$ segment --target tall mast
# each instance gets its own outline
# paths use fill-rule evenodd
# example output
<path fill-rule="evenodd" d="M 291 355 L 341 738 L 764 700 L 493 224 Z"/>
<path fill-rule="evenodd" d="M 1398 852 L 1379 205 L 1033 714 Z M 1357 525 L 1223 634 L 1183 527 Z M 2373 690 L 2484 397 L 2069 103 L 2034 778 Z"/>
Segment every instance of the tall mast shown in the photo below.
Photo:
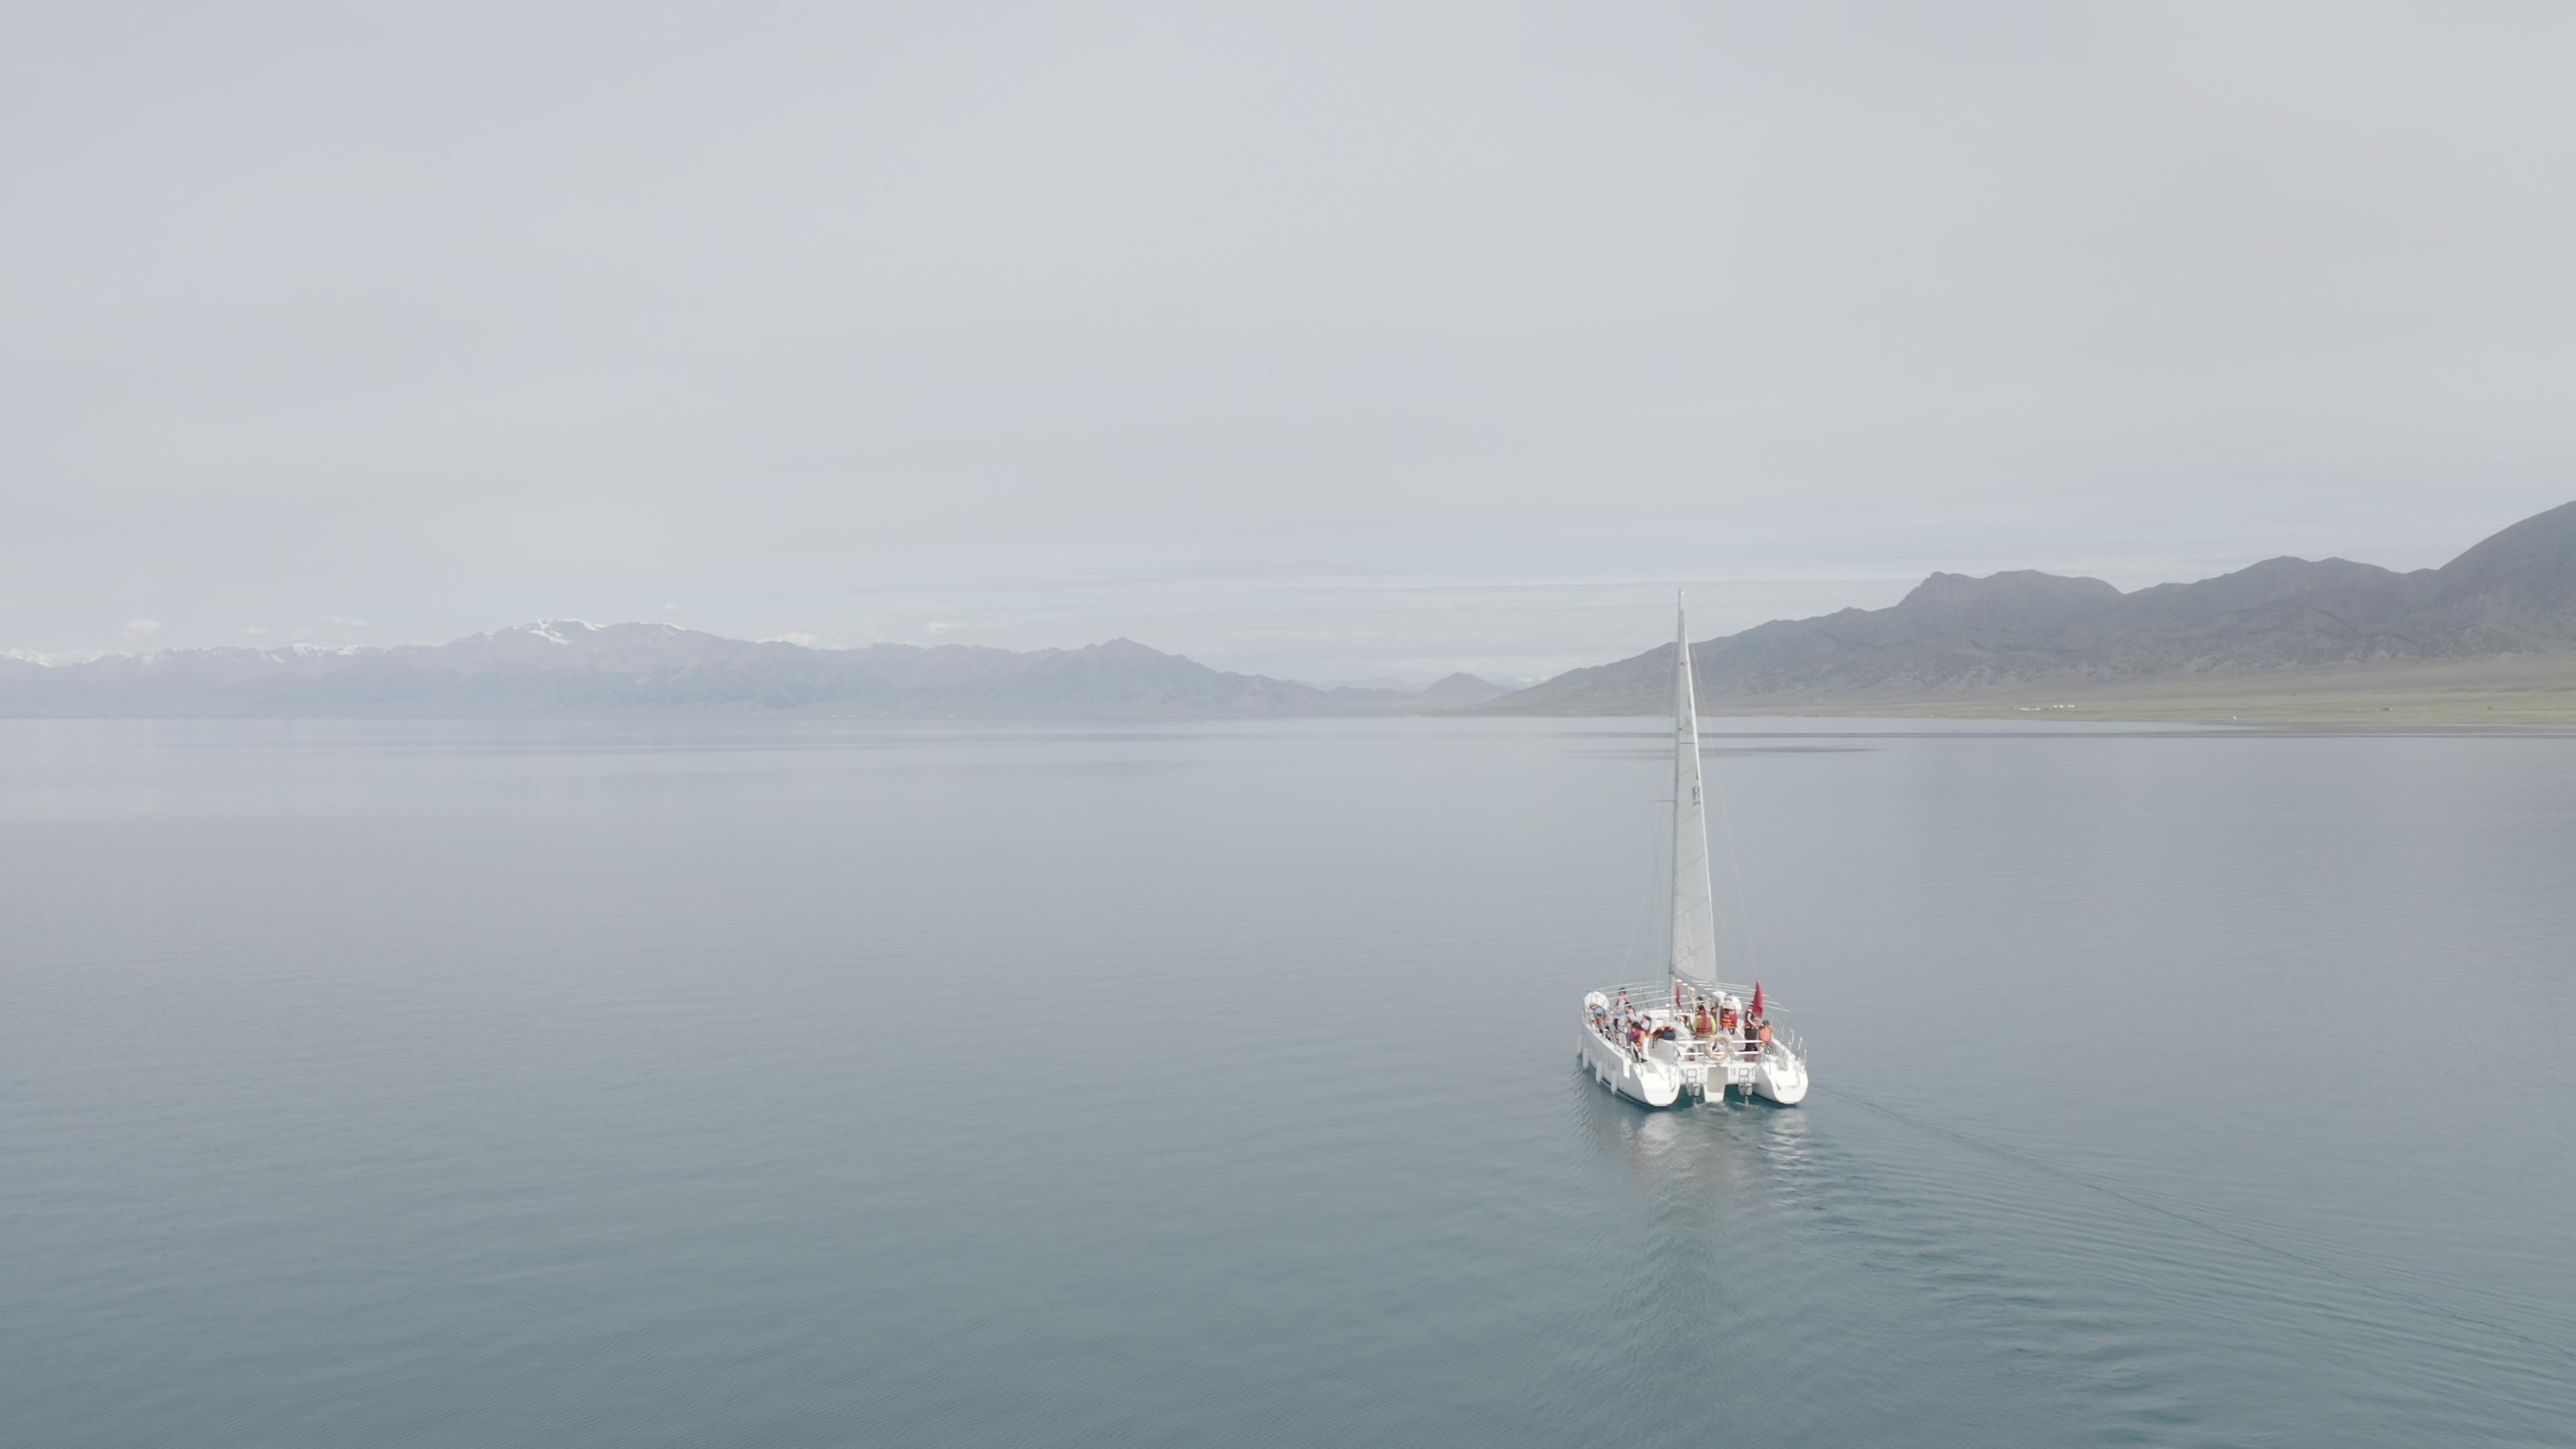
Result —
<path fill-rule="evenodd" d="M 1676 661 L 1674 677 L 1674 811 L 1671 862 L 1670 974 L 1677 979 L 1713 983 L 1716 972 L 1716 942 L 1705 816 L 1703 781 L 1696 717 L 1695 686 L 1681 592 L 1676 590 Z"/>

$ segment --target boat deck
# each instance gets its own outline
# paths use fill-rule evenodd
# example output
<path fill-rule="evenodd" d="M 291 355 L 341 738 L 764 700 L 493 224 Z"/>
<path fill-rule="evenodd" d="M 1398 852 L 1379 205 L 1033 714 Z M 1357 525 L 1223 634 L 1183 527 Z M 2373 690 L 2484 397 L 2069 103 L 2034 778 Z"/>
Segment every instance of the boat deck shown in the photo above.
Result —
<path fill-rule="evenodd" d="M 1731 1087 L 1750 1089 L 1754 1082 L 1756 1069 L 1767 1051 L 1787 1055 L 1804 1068 L 1808 1057 L 1803 1039 L 1779 1020 L 1783 1008 L 1765 994 L 1765 1019 L 1772 1029 L 1769 1043 L 1728 1033 L 1706 1038 L 1690 1035 L 1688 1021 L 1702 1000 L 1714 1007 L 1720 995 L 1749 1002 L 1755 988 L 1725 982 L 1696 987 L 1684 984 L 1677 1004 L 1673 981 L 1616 984 L 1596 989 L 1615 1012 L 1623 991 L 1634 1011 L 1655 1027 L 1669 1025 L 1681 1028 L 1680 1038 L 1668 1043 L 1687 1090 L 1704 1099 L 1712 1089 L 1721 1093 Z M 1624 1044 L 1613 1041 L 1610 1049 L 1626 1053 Z"/>

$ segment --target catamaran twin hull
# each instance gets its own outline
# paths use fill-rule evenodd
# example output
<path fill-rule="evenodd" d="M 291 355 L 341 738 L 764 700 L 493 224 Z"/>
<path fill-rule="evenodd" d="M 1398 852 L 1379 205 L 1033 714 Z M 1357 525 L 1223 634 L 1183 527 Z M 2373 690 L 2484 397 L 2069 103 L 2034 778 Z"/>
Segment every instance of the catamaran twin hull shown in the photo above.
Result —
<path fill-rule="evenodd" d="M 1596 1080 L 1622 1096 L 1650 1107 L 1666 1107 L 1688 1100 L 1705 1101 L 1713 1092 L 1721 1098 L 1731 1088 L 1784 1105 L 1796 1105 L 1807 1095 L 1808 1079 L 1802 1042 L 1783 1026 L 1773 1025 L 1768 1041 L 1724 1033 L 1709 1038 L 1691 1035 L 1691 1012 L 1676 1008 L 1649 1007 L 1633 1013 L 1649 1033 L 1672 1027 L 1675 1039 L 1650 1038 L 1642 1057 L 1595 1026 L 1595 1008 L 1607 1009 L 1609 998 L 1621 992 L 1644 996 L 1650 985 L 1641 984 L 1588 993 L 1584 999 L 1584 1023 L 1578 1041 L 1578 1059 Z"/>

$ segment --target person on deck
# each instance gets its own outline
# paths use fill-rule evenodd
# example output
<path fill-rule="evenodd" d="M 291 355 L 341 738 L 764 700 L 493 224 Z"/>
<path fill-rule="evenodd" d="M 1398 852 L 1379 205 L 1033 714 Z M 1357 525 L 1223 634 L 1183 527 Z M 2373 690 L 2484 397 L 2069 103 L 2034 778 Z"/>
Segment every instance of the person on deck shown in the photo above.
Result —
<path fill-rule="evenodd" d="M 1692 1021 L 1692 1029 L 1694 1037 L 1703 1038 L 1713 1038 L 1717 1031 L 1717 1021 L 1710 1011 L 1705 1000 L 1699 1003 L 1697 1012 Z"/>

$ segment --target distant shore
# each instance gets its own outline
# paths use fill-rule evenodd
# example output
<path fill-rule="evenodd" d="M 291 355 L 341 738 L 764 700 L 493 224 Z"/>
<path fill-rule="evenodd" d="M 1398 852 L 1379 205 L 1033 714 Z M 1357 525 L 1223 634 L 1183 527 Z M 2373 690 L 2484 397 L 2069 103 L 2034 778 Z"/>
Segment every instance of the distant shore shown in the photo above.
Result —
<path fill-rule="evenodd" d="M 2503 726 L 2576 726 L 2576 655 L 2447 662 L 2325 666 L 2254 673 L 2157 678 L 2086 687 L 2042 684 L 1991 692 L 1906 698 L 1734 698 L 1702 701 L 1704 714 L 2170 722 Z"/>

